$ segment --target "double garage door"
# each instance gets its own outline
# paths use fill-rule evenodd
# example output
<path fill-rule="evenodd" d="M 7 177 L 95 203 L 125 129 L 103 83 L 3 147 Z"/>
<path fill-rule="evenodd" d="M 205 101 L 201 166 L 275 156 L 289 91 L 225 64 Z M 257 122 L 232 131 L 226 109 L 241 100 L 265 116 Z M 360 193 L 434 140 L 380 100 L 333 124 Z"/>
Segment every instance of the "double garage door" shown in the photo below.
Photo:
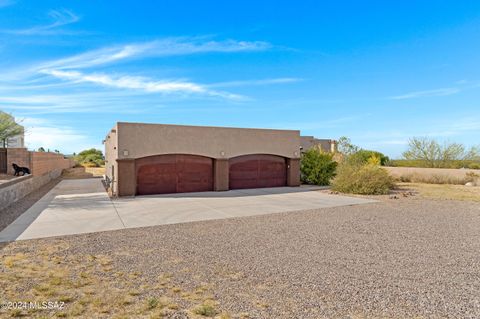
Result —
<path fill-rule="evenodd" d="M 201 156 L 191 155 L 172 154 L 170 155 L 162 155 L 136 159 L 137 191 L 137 195 L 174 193 L 213 191 L 213 159 Z M 286 165 L 284 157 L 269 155 L 248 155 L 229 159 L 229 189 L 272 187 L 286 186 Z"/>

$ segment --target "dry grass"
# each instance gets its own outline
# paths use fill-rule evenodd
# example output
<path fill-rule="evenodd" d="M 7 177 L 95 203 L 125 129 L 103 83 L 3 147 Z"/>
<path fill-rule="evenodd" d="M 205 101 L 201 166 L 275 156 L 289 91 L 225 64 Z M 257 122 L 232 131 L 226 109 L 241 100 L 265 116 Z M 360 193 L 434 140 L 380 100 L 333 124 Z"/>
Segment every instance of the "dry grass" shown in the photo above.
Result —
<path fill-rule="evenodd" d="M 38 310 L 40 309 L 0 310 L 0 317 L 29 317 L 40 318 L 44 317 L 125 318 L 162 318 L 176 315 L 193 318 L 214 316 L 221 313 L 223 318 L 230 318 L 229 314 L 222 312 L 213 298 L 209 287 L 200 283 L 201 286 L 191 289 L 174 284 L 175 278 L 170 274 L 161 274 L 156 284 L 144 279 L 141 273 L 135 272 L 130 273 L 115 271 L 112 259 L 104 255 L 75 254 L 68 252 L 69 248 L 65 241 L 57 240 L 50 244 L 46 244 L 35 250 L 29 250 L 6 247 L 2 250 L 0 269 L 0 287 L 2 287 L 2 295 L 0 301 L 24 301 L 29 302 L 56 301 L 65 303 L 64 309 Z"/>
<path fill-rule="evenodd" d="M 66 179 L 78 179 L 85 178 L 100 177 L 104 175 L 105 173 L 105 167 L 74 167 L 76 168 L 72 168 L 64 170 L 62 174 L 62 177 Z"/>
<path fill-rule="evenodd" d="M 464 185 L 468 182 L 478 182 L 480 179 L 480 173 L 478 170 L 464 169 L 450 169 L 428 168 L 406 167 L 384 167 L 392 177 L 396 178 L 399 182 L 414 183 L 443 184 L 449 184 Z"/>
<path fill-rule="evenodd" d="M 439 184 L 406 183 L 399 183 L 398 185 L 400 189 L 412 189 L 417 192 L 420 196 L 424 198 L 435 199 L 454 200 L 471 201 L 480 201 L 480 187 L 472 187 L 461 185 Z"/>

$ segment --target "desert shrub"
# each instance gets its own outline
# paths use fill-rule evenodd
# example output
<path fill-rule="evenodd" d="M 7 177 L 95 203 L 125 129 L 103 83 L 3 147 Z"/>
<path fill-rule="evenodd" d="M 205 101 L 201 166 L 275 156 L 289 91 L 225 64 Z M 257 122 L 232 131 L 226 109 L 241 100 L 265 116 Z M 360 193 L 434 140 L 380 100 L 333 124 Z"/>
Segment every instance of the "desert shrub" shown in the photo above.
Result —
<path fill-rule="evenodd" d="M 79 153 L 75 158 L 76 162 L 85 167 L 96 167 L 103 166 L 105 163 L 103 154 L 101 150 L 98 150 L 93 148 L 91 149 L 85 150 Z"/>
<path fill-rule="evenodd" d="M 382 153 L 380 152 L 369 150 L 365 150 L 361 149 L 356 152 L 350 155 L 349 157 L 349 161 L 359 164 L 373 163 L 384 166 L 385 165 L 389 162 L 389 158 Z"/>
<path fill-rule="evenodd" d="M 473 169 L 480 169 L 480 163 L 470 163 L 468 166 L 468 168 Z"/>
<path fill-rule="evenodd" d="M 337 169 L 337 173 L 332 182 L 332 190 L 344 193 L 363 194 L 373 195 L 382 194 L 388 194 L 390 189 L 391 189 L 395 186 L 393 179 L 386 170 L 376 165 L 368 164 L 353 164 L 348 161 L 344 161 Z"/>
<path fill-rule="evenodd" d="M 201 316 L 208 317 L 213 317 L 218 314 L 218 311 L 215 306 L 215 302 L 211 301 L 208 300 L 203 303 L 197 306 L 193 309 L 193 313 L 194 313 Z"/>
<path fill-rule="evenodd" d="M 331 180 L 335 175 L 335 171 L 338 163 L 333 160 L 334 154 L 330 153 L 323 152 L 317 148 L 313 148 L 303 153 L 301 160 L 301 176 L 302 182 L 309 184 L 318 185 L 329 185 Z"/>

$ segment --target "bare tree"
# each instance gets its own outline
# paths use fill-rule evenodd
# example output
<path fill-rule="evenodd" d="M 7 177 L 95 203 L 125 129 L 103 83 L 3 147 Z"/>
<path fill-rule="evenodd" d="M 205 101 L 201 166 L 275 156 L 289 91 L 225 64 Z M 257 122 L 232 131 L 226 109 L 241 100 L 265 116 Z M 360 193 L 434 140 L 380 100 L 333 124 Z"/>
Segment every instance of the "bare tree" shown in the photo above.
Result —
<path fill-rule="evenodd" d="M 0 111 L 0 142 L 1 142 L 4 149 L 7 145 L 7 140 L 10 138 L 20 134 L 23 133 L 24 130 L 22 126 L 15 122 L 14 118 L 10 115 L 6 113 Z"/>

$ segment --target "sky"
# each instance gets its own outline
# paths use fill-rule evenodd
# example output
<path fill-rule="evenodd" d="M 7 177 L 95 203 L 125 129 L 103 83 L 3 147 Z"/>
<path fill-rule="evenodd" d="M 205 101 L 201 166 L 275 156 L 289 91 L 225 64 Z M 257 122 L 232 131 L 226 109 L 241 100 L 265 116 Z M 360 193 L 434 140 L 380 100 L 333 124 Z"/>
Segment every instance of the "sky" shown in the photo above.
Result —
<path fill-rule="evenodd" d="M 480 1 L 235 1 L 52 1 L 0 0 L 0 109 L 13 115 L 27 128 L 25 139 L 28 147 L 56 149 L 68 154 L 92 147 L 103 149 L 102 140 L 117 121 L 130 122 L 288 129 L 300 130 L 301 134 L 332 139 L 347 136 L 359 147 L 378 150 L 394 158 L 400 158 L 411 136 L 428 137 L 472 146 L 480 143 Z"/>

